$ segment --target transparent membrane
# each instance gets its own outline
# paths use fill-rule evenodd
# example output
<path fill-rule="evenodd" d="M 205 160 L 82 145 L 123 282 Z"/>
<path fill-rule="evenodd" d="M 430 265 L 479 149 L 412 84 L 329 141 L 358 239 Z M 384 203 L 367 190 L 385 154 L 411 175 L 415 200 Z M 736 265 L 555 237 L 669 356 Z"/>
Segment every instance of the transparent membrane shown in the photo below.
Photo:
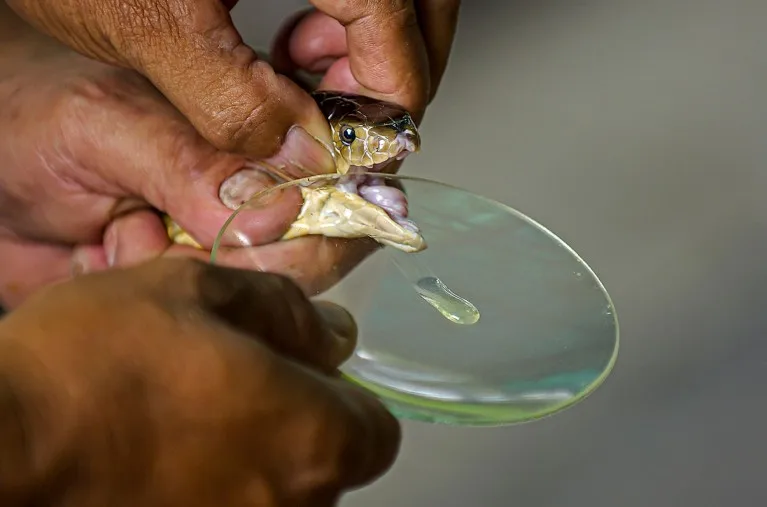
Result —
<path fill-rule="evenodd" d="M 280 206 L 297 216 L 301 202 L 299 186 L 333 185 L 340 180 L 336 174 L 287 182 L 258 193 L 235 212 L 222 229 L 213 248 L 212 261 L 264 270 L 265 258 L 290 244 L 304 240 L 317 264 L 298 271 L 295 277 L 314 298 L 337 302 L 351 311 L 360 327 L 356 353 L 340 368 L 347 379 L 377 394 L 397 417 L 456 425 L 502 425 L 537 419 L 573 405 L 599 386 L 612 369 L 618 350 L 618 322 L 610 297 L 596 275 L 577 254 L 551 232 L 519 212 L 493 200 L 442 183 L 401 175 L 378 175 L 407 192 L 410 219 L 417 224 L 429 247 L 417 253 L 407 253 L 365 238 L 357 240 L 312 236 L 259 246 L 274 240 L 274 233 L 264 233 L 275 219 L 265 211 Z M 224 261 L 224 253 L 237 256 Z"/>

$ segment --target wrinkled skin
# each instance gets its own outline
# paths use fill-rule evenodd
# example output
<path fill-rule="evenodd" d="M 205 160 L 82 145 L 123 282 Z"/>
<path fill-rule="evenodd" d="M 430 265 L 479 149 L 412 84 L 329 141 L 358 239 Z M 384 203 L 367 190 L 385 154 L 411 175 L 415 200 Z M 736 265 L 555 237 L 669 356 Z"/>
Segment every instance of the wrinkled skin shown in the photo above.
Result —
<path fill-rule="evenodd" d="M 132 264 L 161 255 L 187 255 L 207 258 L 207 253 L 171 246 L 161 220 L 149 207 L 168 212 L 207 248 L 235 205 L 270 183 L 253 165 L 260 160 L 291 165 L 295 177 L 336 170 L 327 152 L 327 123 L 309 95 L 288 79 L 300 70 L 321 74 L 320 87 L 358 93 L 404 105 L 419 121 L 445 70 L 455 28 L 459 2 L 430 0 L 385 3 L 351 2 L 314 2 L 318 10 L 300 12 L 285 23 L 271 49 L 274 68 L 254 60 L 218 0 L 141 0 L 130 3 L 139 19 L 154 19 L 159 5 L 169 18 L 158 24 L 120 23 L 122 2 L 15 0 L 8 3 L 35 26 L 89 57 L 124 68 L 119 69 L 81 57 L 35 34 L 0 4 L 0 116 L 0 199 L 0 257 L 5 262 L 0 274 L 0 302 L 11 309 L 38 288 L 79 273 Z M 293 276 L 306 289 L 323 285 L 329 266 L 354 264 L 370 247 L 352 241 L 330 249 L 320 238 L 303 238 L 281 244 L 269 244 L 248 255 L 250 265 L 256 260 L 259 268 Z M 265 228 L 291 223 L 296 203 L 276 202 L 264 216 Z"/>
<path fill-rule="evenodd" d="M 136 267 L 91 274 L 41 290 L 0 322 L 0 506 L 44 505 L 50 507 L 147 507 L 188 506 L 331 507 L 346 490 L 368 483 L 388 469 L 398 452 L 400 426 L 378 400 L 338 377 L 336 367 L 353 352 L 357 330 L 349 313 L 334 304 L 311 304 L 291 280 L 275 275 L 219 267 L 188 259 L 156 259 Z"/>

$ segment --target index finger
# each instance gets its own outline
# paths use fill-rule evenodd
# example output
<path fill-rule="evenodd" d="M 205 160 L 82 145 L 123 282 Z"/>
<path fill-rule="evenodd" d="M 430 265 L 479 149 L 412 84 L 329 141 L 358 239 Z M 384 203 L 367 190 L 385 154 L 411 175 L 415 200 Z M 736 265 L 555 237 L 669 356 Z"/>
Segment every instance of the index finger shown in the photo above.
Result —
<path fill-rule="evenodd" d="M 399 104 L 417 115 L 426 107 L 430 93 L 429 62 L 425 43 L 419 27 L 417 13 L 412 0 L 392 0 L 388 1 L 360 0 L 335 1 L 331 0 L 312 0 L 312 4 L 321 11 L 339 21 L 346 28 L 350 69 L 355 79 L 363 88 L 359 93 Z"/>

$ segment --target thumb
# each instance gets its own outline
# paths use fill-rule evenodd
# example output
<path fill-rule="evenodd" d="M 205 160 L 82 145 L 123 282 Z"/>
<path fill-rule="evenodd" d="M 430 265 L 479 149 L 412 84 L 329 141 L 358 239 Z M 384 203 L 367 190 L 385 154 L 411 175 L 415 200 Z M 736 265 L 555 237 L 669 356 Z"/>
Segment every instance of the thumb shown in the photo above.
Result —
<path fill-rule="evenodd" d="M 233 24 L 228 11 L 218 0 L 197 1 L 185 0 L 168 0 L 179 5 L 166 11 L 157 9 L 157 1 L 141 0 L 148 15 L 168 17 L 159 25 L 167 29 L 159 29 L 153 25 L 142 26 L 120 35 L 121 44 L 118 48 L 135 68 L 144 74 L 189 120 L 203 137 L 220 150 L 242 153 L 257 158 L 275 155 L 292 126 L 300 126 L 313 137 L 329 146 L 330 135 L 326 120 L 311 97 L 291 80 L 276 73 L 272 67 L 245 44 Z M 319 144 L 315 149 L 329 149 Z"/>
<path fill-rule="evenodd" d="M 134 0 L 128 3 L 120 0 L 64 2 L 49 0 L 9 0 L 10 4 L 34 25 L 79 51 L 96 59 L 133 68 L 147 77 L 211 144 L 224 151 L 241 153 L 254 158 L 273 156 L 279 152 L 291 127 L 300 126 L 313 138 L 319 141 L 312 149 L 329 151 L 330 133 L 327 122 L 310 95 L 285 76 L 279 75 L 244 42 L 233 24 L 226 4 L 218 0 Z M 333 172 L 332 161 L 324 167 L 305 168 L 313 172 Z"/>
<path fill-rule="evenodd" d="M 159 94 L 147 85 L 133 89 L 131 107 L 118 109 L 104 116 L 104 122 L 89 122 L 88 129 L 100 141 L 96 151 L 87 146 L 89 165 L 106 183 L 106 188 L 124 197 L 114 206 L 131 212 L 142 209 L 135 204 L 121 206 L 122 201 L 134 201 L 137 196 L 145 203 L 166 213 L 205 248 L 211 248 L 219 231 L 235 209 L 256 193 L 281 182 L 279 177 L 291 179 L 308 175 L 301 167 L 322 167 L 333 158 L 328 151 L 312 155 L 312 146 L 317 143 L 304 129 L 294 128 L 288 133 L 284 146 L 295 154 L 287 158 L 283 153 L 256 161 L 241 155 L 218 150 L 200 136 L 193 126 Z M 159 217 L 144 211 L 137 214 L 118 213 L 113 211 L 106 246 L 117 266 L 156 256 L 167 248 L 167 236 Z M 287 229 L 299 212 L 302 201 L 297 188 L 273 194 L 280 199 L 258 201 L 266 206 L 248 210 L 247 220 L 237 220 L 244 236 L 261 244 L 277 240 Z M 239 240 L 225 239 L 224 244 L 242 245 Z M 152 112 L 138 115 L 134 113 L 136 109 Z M 100 131 L 110 134 L 99 136 Z"/>

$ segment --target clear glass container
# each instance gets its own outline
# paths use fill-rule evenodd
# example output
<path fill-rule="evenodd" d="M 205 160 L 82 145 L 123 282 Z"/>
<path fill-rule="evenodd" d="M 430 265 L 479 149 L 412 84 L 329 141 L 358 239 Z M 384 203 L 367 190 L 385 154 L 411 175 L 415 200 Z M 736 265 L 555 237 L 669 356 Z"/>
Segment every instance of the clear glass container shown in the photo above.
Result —
<path fill-rule="evenodd" d="M 503 204 L 449 185 L 412 176 L 375 174 L 407 192 L 410 219 L 419 227 L 428 248 L 411 254 L 366 238 L 356 239 L 310 236 L 287 240 L 311 249 L 323 276 L 317 277 L 300 270 L 295 276 L 312 298 L 333 301 L 349 309 L 360 327 L 356 353 L 340 368 L 347 379 L 377 394 L 397 417 L 456 425 L 503 425 L 538 419 L 573 405 L 594 391 L 610 373 L 618 352 L 619 330 L 616 313 L 606 289 L 586 263 L 558 237 L 532 219 Z M 338 184 L 345 176 L 325 175 L 285 182 L 256 194 L 233 214 L 221 230 L 213 248 L 212 261 L 262 270 L 265 243 L 269 249 L 291 221 L 274 221 L 274 208 L 297 216 L 303 201 L 300 190 Z"/>

